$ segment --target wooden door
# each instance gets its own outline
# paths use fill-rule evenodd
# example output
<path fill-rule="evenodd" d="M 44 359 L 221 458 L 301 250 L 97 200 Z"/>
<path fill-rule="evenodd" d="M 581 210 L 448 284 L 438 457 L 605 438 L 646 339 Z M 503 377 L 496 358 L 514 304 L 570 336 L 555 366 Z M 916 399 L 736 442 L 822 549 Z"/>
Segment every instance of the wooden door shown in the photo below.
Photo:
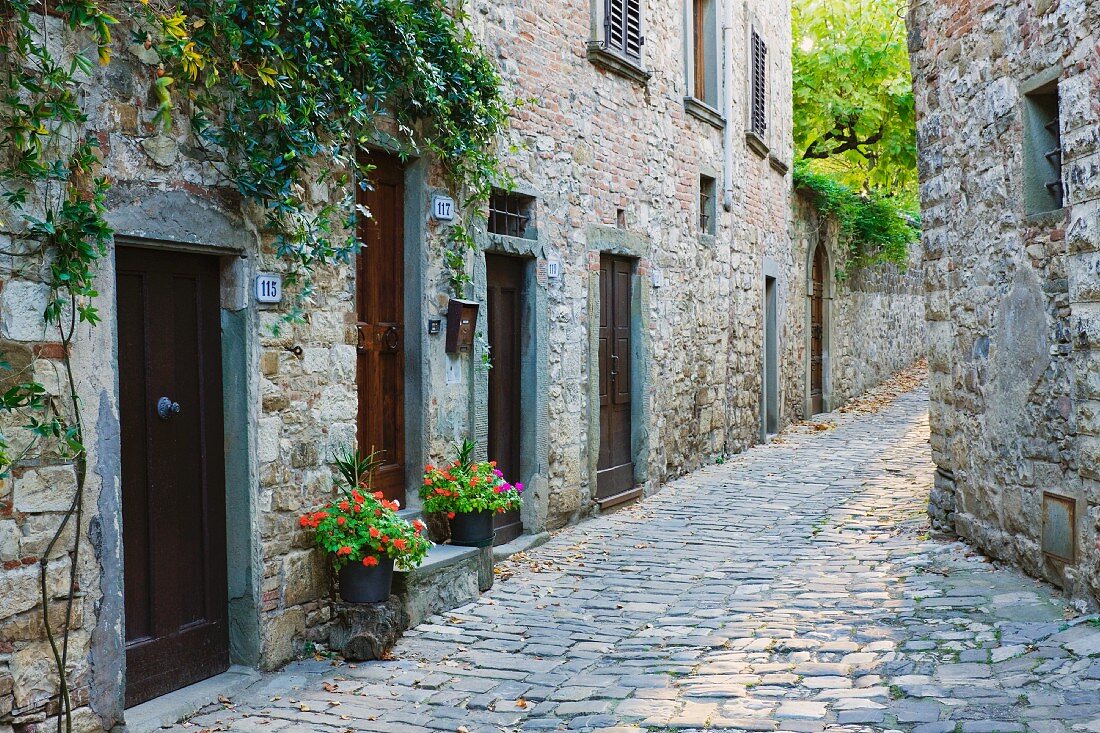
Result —
<path fill-rule="evenodd" d="M 219 263 L 216 257 L 118 246 L 116 250 L 119 378 L 126 663 L 126 706 L 131 706 L 227 670 L 229 666 L 226 531 L 220 322 Z"/>
<path fill-rule="evenodd" d="M 811 389 L 811 413 L 816 414 L 823 410 L 823 359 L 824 325 L 824 287 L 825 267 L 823 247 L 818 246 L 815 251 L 812 269 L 812 290 L 810 303 L 811 339 L 810 371 Z"/>
<path fill-rule="evenodd" d="M 374 488 L 383 492 L 387 498 L 406 502 L 404 403 L 405 397 L 404 248 L 403 216 L 404 200 L 403 170 L 397 158 L 373 153 L 368 162 L 377 167 L 369 174 L 370 188 L 359 192 L 359 203 L 367 207 L 371 216 L 361 218 L 359 234 L 365 244 L 357 259 L 358 358 L 357 363 L 358 402 L 358 445 L 363 452 L 378 451 L 381 464 L 374 478 Z"/>
<path fill-rule="evenodd" d="M 520 258 L 487 254 L 487 324 L 491 364 L 488 376 L 488 457 L 495 462 L 510 483 L 521 481 L 521 414 L 523 317 L 526 262 Z M 515 510 L 495 516 L 496 544 L 509 542 L 523 532 L 519 511 Z"/>
<path fill-rule="evenodd" d="M 634 488 L 634 470 L 631 445 L 631 340 L 632 266 L 629 260 L 617 257 L 605 256 L 601 258 L 600 277 L 599 372 L 600 418 L 600 447 L 597 472 L 597 499 L 605 499 L 630 491 Z"/>

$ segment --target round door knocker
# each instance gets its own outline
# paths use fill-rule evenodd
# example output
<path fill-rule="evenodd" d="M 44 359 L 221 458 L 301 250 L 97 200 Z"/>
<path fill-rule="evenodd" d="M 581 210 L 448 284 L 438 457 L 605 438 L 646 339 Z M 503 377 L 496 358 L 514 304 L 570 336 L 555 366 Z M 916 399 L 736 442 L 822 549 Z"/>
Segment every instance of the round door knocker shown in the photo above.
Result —
<path fill-rule="evenodd" d="M 390 351 L 396 351 L 399 345 L 399 337 L 397 325 L 390 325 L 386 330 L 382 336 L 383 345 Z"/>
<path fill-rule="evenodd" d="M 159 399 L 156 406 L 158 417 L 162 420 L 166 421 L 174 414 L 178 414 L 181 409 L 179 403 L 173 401 L 166 396 Z"/>

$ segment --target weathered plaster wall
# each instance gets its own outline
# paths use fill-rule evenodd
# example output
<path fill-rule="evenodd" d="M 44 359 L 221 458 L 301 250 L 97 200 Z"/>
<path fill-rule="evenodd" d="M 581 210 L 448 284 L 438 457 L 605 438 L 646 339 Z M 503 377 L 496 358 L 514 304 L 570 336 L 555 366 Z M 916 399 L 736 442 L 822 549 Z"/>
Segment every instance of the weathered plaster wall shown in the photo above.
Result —
<path fill-rule="evenodd" d="M 990 554 L 1011 561 L 1084 597 L 1097 592 L 1098 467 L 1095 370 L 1097 272 L 1091 265 L 1100 246 L 1100 135 L 1100 72 L 1096 0 L 1059 0 L 1035 3 L 931 1 L 913 4 L 910 17 L 910 47 L 916 84 L 924 235 L 926 308 L 929 323 L 933 457 L 939 469 L 930 510 L 937 525 L 957 531 Z M 1065 208 L 1045 214 L 1027 217 L 1024 205 L 1024 93 L 1040 79 L 1058 82 Z M 1076 563 L 1066 565 L 1042 554 L 1044 491 L 1070 498 L 1076 506 Z"/>

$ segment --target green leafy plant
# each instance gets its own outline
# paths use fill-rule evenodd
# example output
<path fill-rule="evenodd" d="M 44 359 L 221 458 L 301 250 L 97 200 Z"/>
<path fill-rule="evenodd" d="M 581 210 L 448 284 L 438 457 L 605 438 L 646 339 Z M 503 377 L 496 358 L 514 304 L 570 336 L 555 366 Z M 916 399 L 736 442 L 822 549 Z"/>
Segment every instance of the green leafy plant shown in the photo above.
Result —
<path fill-rule="evenodd" d="M 337 484 L 341 497 L 301 516 L 299 522 L 301 527 L 313 530 L 316 544 L 330 554 L 337 571 L 348 562 L 361 563 L 367 567 L 376 566 L 383 557 L 392 558 L 400 569 L 411 569 L 421 564 L 432 544 L 422 533 L 426 526 L 418 519 L 411 522 L 398 516 L 399 502 L 384 499 L 383 492 L 371 490 L 371 476 L 379 463 L 374 453 L 365 456 L 357 450 L 349 450 L 335 456 L 339 477 Z"/>
<path fill-rule="evenodd" d="M 244 197 L 262 205 L 278 253 L 300 269 L 346 259 L 357 250 L 355 189 L 369 186 L 370 166 L 364 153 L 369 144 L 382 143 L 407 153 L 426 154 L 438 162 L 463 201 L 467 226 L 452 226 L 444 256 L 455 294 L 462 296 L 469 282 L 464 254 L 475 247 L 471 230 L 495 180 L 502 177 L 493 145 L 509 114 L 497 70 L 463 25 L 468 16 L 462 3 L 452 6 L 440 0 L 355 2 L 344 0 L 181 0 L 169 11 L 141 4 L 143 24 L 132 40 L 152 45 L 163 63 L 155 86 L 164 92 L 157 118 L 167 128 L 172 124 L 172 94 L 188 99 L 192 125 L 207 142 L 228 156 L 220 166 Z M 309 193 L 320 186 L 336 192 L 331 203 L 319 205 Z"/>
<path fill-rule="evenodd" d="M 813 172 L 804 161 L 798 161 L 795 166 L 794 179 L 795 186 L 809 192 L 818 210 L 827 217 L 834 217 L 839 224 L 838 241 L 848 254 L 842 274 L 847 275 L 862 267 L 884 262 L 892 263 L 904 269 L 908 262 L 910 245 L 919 239 L 919 218 L 916 212 L 903 207 L 894 199 L 875 192 L 858 192 L 829 175 Z"/>
<path fill-rule="evenodd" d="M 521 494 L 524 488 L 522 483 L 509 484 L 504 478 L 502 472 L 497 469 L 495 461 L 476 462 L 471 459 L 475 446 L 468 438 L 456 447 L 457 457 L 445 467 L 426 466 L 422 485 L 419 491 L 425 511 L 446 513 L 449 519 L 460 513 L 474 513 L 486 511 L 503 512 L 518 508 L 521 502 Z"/>
<path fill-rule="evenodd" d="M 840 182 L 858 190 L 882 189 L 912 205 L 917 197 L 915 110 L 904 19 L 906 0 L 795 0 L 792 7 L 794 138 L 797 157 L 811 162 L 810 168 L 819 173 L 832 173 Z"/>

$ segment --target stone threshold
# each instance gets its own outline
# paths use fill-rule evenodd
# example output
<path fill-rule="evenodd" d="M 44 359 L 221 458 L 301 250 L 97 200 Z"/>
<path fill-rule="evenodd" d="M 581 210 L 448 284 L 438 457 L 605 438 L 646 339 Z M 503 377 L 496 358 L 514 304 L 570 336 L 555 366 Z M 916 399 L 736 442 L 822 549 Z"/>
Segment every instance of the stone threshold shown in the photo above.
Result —
<path fill-rule="evenodd" d="M 249 687 L 261 679 L 261 673 L 254 669 L 235 665 L 223 673 L 153 699 L 128 709 L 124 713 L 125 725 L 115 726 L 111 733 L 150 733 L 172 725 L 193 715 L 222 697 L 231 697 L 241 694 Z"/>

